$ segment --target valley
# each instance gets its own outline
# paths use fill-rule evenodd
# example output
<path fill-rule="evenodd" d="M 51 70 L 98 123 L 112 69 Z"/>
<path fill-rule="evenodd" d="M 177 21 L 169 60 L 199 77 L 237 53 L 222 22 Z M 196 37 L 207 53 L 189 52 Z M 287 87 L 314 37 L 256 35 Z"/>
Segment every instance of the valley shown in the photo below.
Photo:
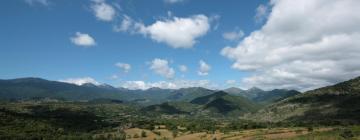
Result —
<path fill-rule="evenodd" d="M 360 138 L 359 92 L 360 78 L 352 79 L 335 85 L 314 90 L 303 93 L 292 90 L 278 89 L 269 91 L 265 91 L 258 88 L 253 88 L 246 90 L 232 88 L 221 91 L 195 87 L 176 90 L 155 88 L 144 90 L 137 90 L 119 89 L 108 86 L 99 86 L 87 84 L 81 86 L 35 78 L 21 78 L 23 79 L 0 80 L 0 117 L 0 139 L 22 139 L 26 138 L 43 139 L 135 139 L 151 140 L 172 139 L 178 140 L 217 139 L 229 140 L 238 139 L 337 139 Z"/>

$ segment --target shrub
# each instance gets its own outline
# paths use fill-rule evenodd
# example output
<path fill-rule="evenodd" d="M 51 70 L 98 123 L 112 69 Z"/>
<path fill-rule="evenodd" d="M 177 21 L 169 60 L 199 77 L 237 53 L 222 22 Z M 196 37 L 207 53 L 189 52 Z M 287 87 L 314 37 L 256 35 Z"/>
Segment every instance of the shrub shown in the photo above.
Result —
<path fill-rule="evenodd" d="M 314 127 L 310 126 L 308 128 L 307 126 L 307 130 L 310 132 L 313 132 L 313 128 Z"/>
<path fill-rule="evenodd" d="M 348 139 L 354 137 L 354 136 L 351 130 L 347 129 L 346 129 L 341 132 L 343 133 L 340 133 L 340 136 L 346 139 Z"/>
<path fill-rule="evenodd" d="M 145 131 L 142 131 L 141 133 L 141 137 L 147 137 L 147 135 Z"/>

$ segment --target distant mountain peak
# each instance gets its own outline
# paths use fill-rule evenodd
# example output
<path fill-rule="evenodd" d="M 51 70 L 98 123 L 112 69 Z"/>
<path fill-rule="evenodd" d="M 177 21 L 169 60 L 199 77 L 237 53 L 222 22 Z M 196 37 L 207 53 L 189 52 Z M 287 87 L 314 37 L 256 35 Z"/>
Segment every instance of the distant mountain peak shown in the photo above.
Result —
<path fill-rule="evenodd" d="M 92 83 L 83 83 L 85 84 L 81 84 L 80 86 L 87 87 L 98 87 L 98 86 Z"/>
<path fill-rule="evenodd" d="M 107 89 L 116 89 L 116 88 L 108 84 L 101 84 L 97 87 L 99 87 Z"/>
<path fill-rule="evenodd" d="M 253 87 L 247 90 L 247 91 L 260 92 L 261 92 L 265 91 L 257 87 Z"/>
<path fill-rule="evenodd" d="M 234 89 L 239 90 L 243 90 L 243 89 L 236 87 L 230 87 L 226 89 Z"/>
<path fill-rule="evenodd" d="M 223 90 L 224 91 L 231 94 L 236 94 L 242 92 L 246 91 L 245 90 L 235 87 L 231 87 Z"/>
<path fill-rule="evenodd" d="M 162 90 L 162 88 L 158 87 L 152 87 L 148 89 L 145 89 L 150 91 L 153 90 L 157 91 L 155 90 Z"/>
<path fill-rule="evenodd" d="M 23 78 L 9 79 L 10 81 L 17 82 L 36 82 L 47 81 L 49 81 L 41 78 L 35 77 L 25 77 Z"/>

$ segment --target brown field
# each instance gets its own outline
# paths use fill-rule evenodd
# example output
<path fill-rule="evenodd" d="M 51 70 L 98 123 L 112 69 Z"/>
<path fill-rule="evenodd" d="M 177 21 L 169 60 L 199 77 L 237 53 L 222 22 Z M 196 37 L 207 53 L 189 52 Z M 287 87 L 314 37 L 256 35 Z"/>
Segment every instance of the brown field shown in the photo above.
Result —
<path fill-rule="evenodd" d="M 293 128 L 284 128 L 262 129 L 258 129 L 248 130 L 229 132 L 225 134 L 217 131 L 213 134 L 205 133 L 207 132 L 195 133 L 186 132 L 180 133 L 174 138 L 173 133 L 165 128 L 156 129 L 152 131 L 137 128 L 133 128 L 125 130 L 125 133 L 129 136 L 128 139 L 131 140 L 156 140 L 154 139 L 160 140 L 164 139 L 175 140 L 214 140 L 216 137 L 216 140 L 243 140 L 266 139 L 278 139 L 293 138 L 298 136 L 305 135 L 311 133 L 305 128 L 297 127 Z M 320 132 L 329 131 L 333 128 L 320 128 L 318 129 L 314 129 L 313 132 Z M 141 137 L 141 131 L 145 131 L 147 136 L 145 137 Z M 138 138 L 134 138 L 135 134 L 139 136 Z M 158 135 L 159 133 L 160 131 L 160 135 Z"/>

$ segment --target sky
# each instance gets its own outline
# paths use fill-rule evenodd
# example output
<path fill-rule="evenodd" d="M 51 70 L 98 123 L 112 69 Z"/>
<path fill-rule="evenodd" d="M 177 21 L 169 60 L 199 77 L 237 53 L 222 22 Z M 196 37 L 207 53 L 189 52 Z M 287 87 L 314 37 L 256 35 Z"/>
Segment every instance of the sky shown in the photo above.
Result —
<path fill-rule="evenodd" d="M 265 89 L 284 88 L 304 91 L 332 84 L 360 76 L 360 19 L 360 15 L 356 12 L 360 4 L 358 0 L 229 0 L 223 1 L 215 0 L 77 0 L 4 0 L 0 6 L 0 79 L 8 79 L 24 77 L 39 77 L 51 80 L 73 83 L 79 85 L 90 82 L 96 84 L 106 83 L 118 87 L 123 87 L 133 89 L 144 89 L 155 87 L 176 89 L 186 87 L 199 86 L 214 89 L 221 89 L 231 87 L 247 88 L 256 87 Z"/>

